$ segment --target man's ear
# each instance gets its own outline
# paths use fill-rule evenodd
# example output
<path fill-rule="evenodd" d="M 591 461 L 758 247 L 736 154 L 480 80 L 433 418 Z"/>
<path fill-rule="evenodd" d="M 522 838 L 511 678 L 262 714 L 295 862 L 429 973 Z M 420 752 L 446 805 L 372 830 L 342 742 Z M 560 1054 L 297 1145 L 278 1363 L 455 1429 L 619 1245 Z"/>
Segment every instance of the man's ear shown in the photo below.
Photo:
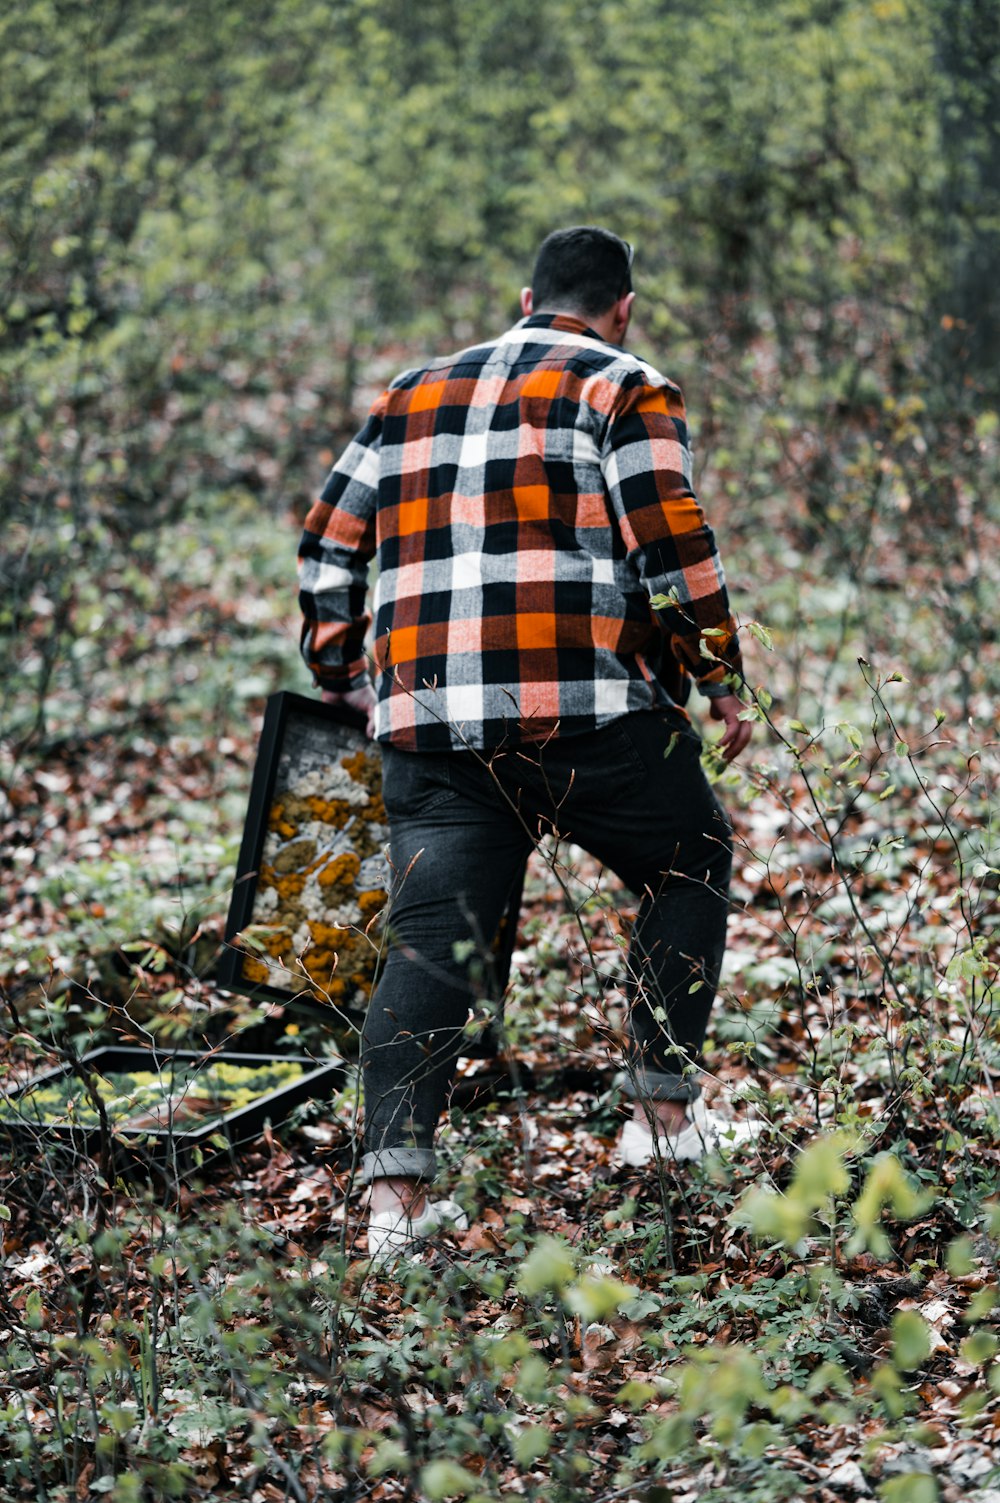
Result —
<path fill-rule="evenodd" d="M 530 317 L 533 311 L 533 300 L 532 289 L 528 287 L 521 288 L 520 299 L 520 305 L 522 313 L 525 317 Z"/>
<path fill-rule="evenodd" d="M 635 292 L 633 291 L 620 298 L 614 308 L 614 318 L 616 337 L 616 342 L 621 342 L 624 338 L 629 326 L 632 308 L 635 298 Z"/>

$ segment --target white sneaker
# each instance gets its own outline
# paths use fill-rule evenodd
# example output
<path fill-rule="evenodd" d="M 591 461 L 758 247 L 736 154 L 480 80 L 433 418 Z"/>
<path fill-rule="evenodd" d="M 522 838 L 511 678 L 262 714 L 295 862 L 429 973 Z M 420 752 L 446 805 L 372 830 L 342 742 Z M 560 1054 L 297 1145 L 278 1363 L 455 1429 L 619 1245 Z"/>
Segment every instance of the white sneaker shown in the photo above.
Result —
<path fill-rule="evenodd" d="M 466 1214 L 457 1202 L 450 1200 L 427 1201 L 421 1214 L 414 1218 L 393 1210 L 371 1215 L 368 1227 L 368 1245 L 370 1258 L 382 1267 L 390 1267 L 401 1257 L 420 1251 L 424 1243 L 443 1227 L 466 1231 L 469 1224 Z"/>
<path fill-rule="evenodd" d="M 701 1161 L 710 1151 L 731 1147 L 753 1136 L 753 1129 L 747 1124 L 737 1124 L 717 1113 L 709 1112 L 701 1097 L 687 1107 L 685 1124 L 678 1132 L 659 1134 L 654 1147 L 653 1135 L 646 1124 L 632 1119 L 625 1123 L 618 1145 L 618 1155 L 621 1162 L 628 1167 L 641 1167 L 661 1157 L 665 1163 Z"/>

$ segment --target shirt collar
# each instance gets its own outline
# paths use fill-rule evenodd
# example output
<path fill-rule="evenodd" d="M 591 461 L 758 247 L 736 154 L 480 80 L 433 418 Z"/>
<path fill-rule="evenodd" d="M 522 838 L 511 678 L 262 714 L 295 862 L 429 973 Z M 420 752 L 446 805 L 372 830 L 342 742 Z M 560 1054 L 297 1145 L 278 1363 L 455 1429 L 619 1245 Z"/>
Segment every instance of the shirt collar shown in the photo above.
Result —
<path fill-rule="evenodd" d="M 603 343 L 608 343 L 582 319 L 571 314 L 542 312 L 533 314 L 519 322 L 515 327 L 522 328 L 551 328 L 561 331 L 583 335 Z"/>

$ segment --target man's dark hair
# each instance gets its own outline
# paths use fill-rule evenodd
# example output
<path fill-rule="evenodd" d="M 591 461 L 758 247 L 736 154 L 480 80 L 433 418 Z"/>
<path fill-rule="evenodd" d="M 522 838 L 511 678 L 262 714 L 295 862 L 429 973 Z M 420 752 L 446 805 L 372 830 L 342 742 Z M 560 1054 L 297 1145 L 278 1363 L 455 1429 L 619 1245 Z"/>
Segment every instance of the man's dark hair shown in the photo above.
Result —
<path fill-rule="evenodd" d="M 625 241 L 611 232 L 596 226 L 576 226 L 551 232 L 541 244 L 532 273 L 533 310 L 572 310 L 591 317 L 603 314 L 619 299 L 631 290 L 630 251 Z"/>

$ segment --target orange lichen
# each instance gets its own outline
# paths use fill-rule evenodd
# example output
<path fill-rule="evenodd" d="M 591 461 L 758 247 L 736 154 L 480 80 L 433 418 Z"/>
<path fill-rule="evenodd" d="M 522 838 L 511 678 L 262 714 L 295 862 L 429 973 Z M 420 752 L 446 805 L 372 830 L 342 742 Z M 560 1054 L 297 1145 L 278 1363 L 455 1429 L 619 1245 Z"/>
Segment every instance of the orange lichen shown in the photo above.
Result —
<path fill-rule="evenodd" d="M 304 800 L 305 811 L 310 817 L 335 829 L 342 829 L 355 811 L 345 800 L 326 800 L 316 796 L 310 796 Z"/>
<path fill-rule="evenodd" d="M 262 934 L 260 942 L 268 955 L 277 960 L 282 959 L 289 947 L 291 939 L 289 931 L 283 928 L 275 928 L 269 932 Z"/>
<path fill-rule="evenodd" d="M 330 859 L 324 867 L 319 871 L 317 880 L 321 888 L 327 890 L 342 882 L 346 887 L 353 887 L 360 870 L 360 859 L 352 852 L 345 852 Z"/>
<path fill-rule="evenodd" d="M 309 929 L 316 949 L 336 951 L 343 946 L 349 935 L 349 930 L 340 926 L 332 925 L 316 920 L 310 920 Z"/>
<path fill-rule="evenodd" d="M 341 759 L 340 765 L 350 776 L 353 781 L 363 786 L 367 785 L 371 770 L 369 755 L 366 749 L 362 748 L 357 751 Z"/>

